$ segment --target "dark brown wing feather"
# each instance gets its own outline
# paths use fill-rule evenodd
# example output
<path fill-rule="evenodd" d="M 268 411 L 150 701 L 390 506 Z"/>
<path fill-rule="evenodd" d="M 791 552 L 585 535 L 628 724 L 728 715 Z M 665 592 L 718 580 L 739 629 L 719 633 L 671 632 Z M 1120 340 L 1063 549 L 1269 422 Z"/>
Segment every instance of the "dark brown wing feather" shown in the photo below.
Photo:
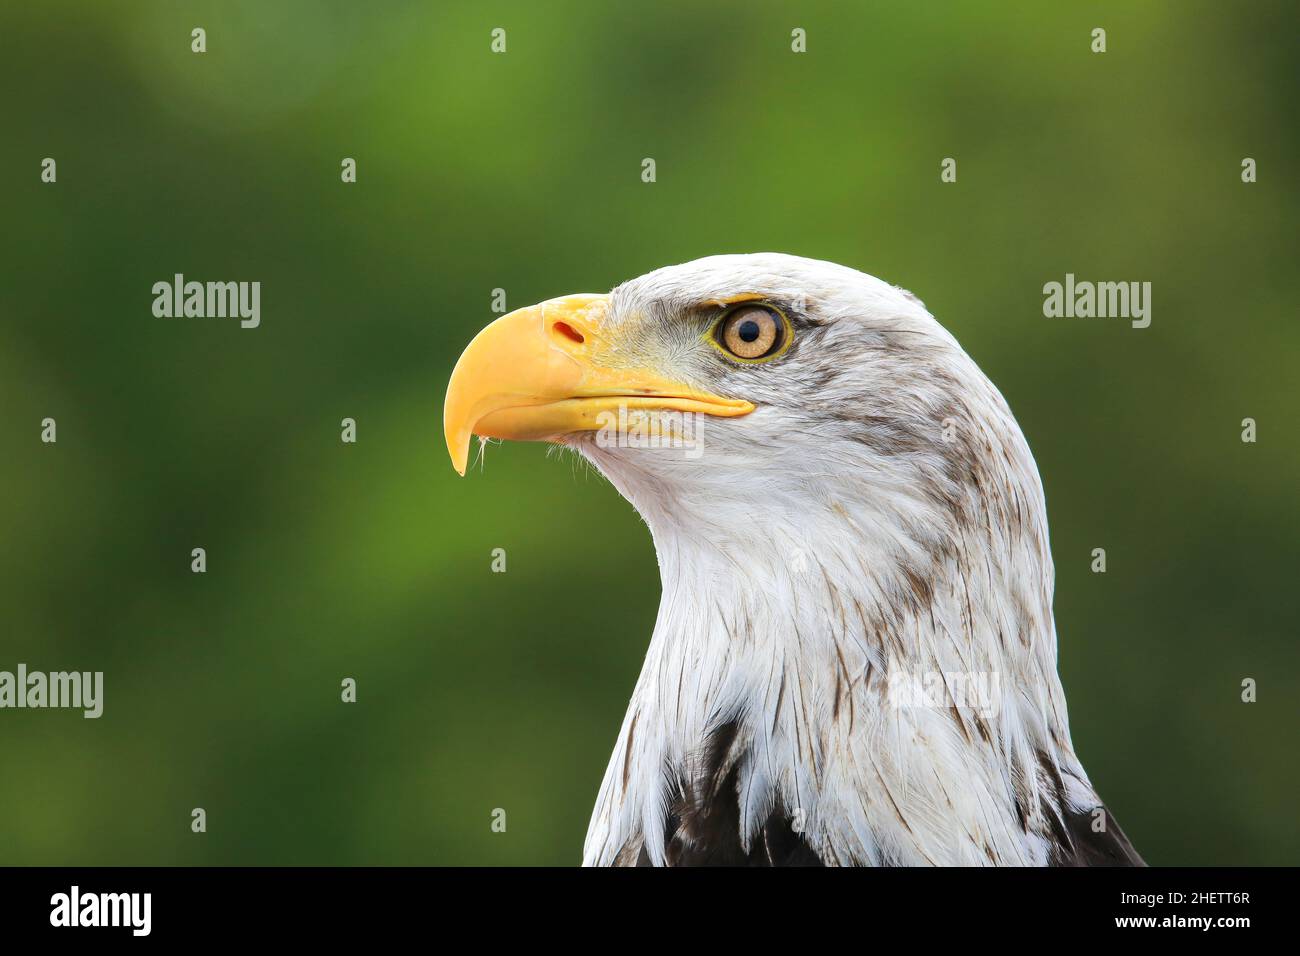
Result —
<path fill-rule="evenodd" d="M 1051 865 L 1068 867 L 1083 866 L 1146 866 L 1120 826 L 1103 805 L 1091 810 L 1065 811 L 1059 828 L 1054 828 L 1056 841 L 1051 854 Z M 1099 833 L 1095 828 L 1098 819 L 1105 821 L 1105 829 Z M 1101 811 L 1100 817 L 1095 813 Z"/>
<path fill-rule="evenodd" d="M 823 862 L 796 829 L 792 815 L 786 808 L 778 807 L 773 810 L 747 850 L 741 846 L 738 779 L 749 752 L 738 748 L 737 727 L 733 722 L 719 727 L 711 736 L 702 758 L 701 770 L 695 781 L 679 780 L 670 807 L 665 830 L 666 862 L 672 866 L 822 866 Z M 636 866 L 651 866 L 648 854 L 643 848 L 637 855 Z"/>
<path fill-rule="evenodd" d="M 1037 754 L 1042 779 L 1051 795 L 1043 800 L 1044 817 L 1049 821 L 1053 842 L 1048 865 L 1057 866 L 1146 866 L 1109 810 L 1099 803 L 1093 807 L 1076 810 L 1071 809 L 1066 786 L 1059 769 L 1046 753 L 1041 751 Z"/>

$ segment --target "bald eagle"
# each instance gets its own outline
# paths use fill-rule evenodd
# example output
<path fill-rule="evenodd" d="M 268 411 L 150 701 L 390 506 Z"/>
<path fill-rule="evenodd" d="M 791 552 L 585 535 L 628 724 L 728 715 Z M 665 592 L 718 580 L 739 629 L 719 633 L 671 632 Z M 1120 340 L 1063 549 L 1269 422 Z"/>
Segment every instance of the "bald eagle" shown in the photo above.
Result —
<path fill-rule="evenodd" d="M 1052 565 L 1043 490 L 1027 443 L 1001 394 L 916 296 L 849 267 L 781 254 L 718 255 L 651 272 L 603 294 L 565 295 L 499 318 L 474 337 L 452 372 L 445 403 L 444 431 L 454 467 L 464 475 L 472 436 L 560 442 L 586 457 L 640 513 L 652 533 L 663 583 L 660 612 L 589 823 L 584 865 L 1142 865 L 1142 861 L 1095 791 L 1073 750 L 1056 662 Z"/>

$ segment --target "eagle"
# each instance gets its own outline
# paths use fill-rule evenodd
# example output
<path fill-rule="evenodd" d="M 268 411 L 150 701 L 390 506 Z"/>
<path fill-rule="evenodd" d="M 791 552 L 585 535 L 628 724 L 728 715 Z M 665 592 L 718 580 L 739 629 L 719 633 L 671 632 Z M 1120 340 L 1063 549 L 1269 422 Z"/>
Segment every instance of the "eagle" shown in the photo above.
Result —
<path fill-rule="evenodd" d="M 443 414 L 452 465 L 464 476 L 472 437 L 557 442 L 589 460 L 643 517 L 656 549 L 663 589 L 656 624 L 593 809 L 583 851 L 583 865 L 786 865 L 1015 866 L 1144 865 L 1097 793 L 1072 747 L 1065 697 L 1057 672 L 1052 567 L 1043 485 L 1025 438 L 1001 393 L 914 294 L 846 266 L 784 254 L 717 255 L 653 271 L 602 294 L 565 295 L 498 317 L 469 343 L 451 373 Z"/>

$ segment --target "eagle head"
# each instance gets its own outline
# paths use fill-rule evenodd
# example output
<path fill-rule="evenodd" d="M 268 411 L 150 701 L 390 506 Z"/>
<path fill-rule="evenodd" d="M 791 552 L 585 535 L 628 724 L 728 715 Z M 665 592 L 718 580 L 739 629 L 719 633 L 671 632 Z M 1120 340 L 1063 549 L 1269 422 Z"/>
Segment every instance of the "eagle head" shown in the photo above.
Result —
<path fill-rule="evenodd" d="M 1033 863 L 1137 860 L 1117 826 L 1100 842 L 1086 824 L 1101 806 L 1072 749 L 1055 659 L 1051 561 L 1042 488 L 1027 444 L 1003 397 L 916 296 L 870 276 L 833 263 L 768 253 L 716 256 L 653 271 L 602 294 L 569 295 L 513 312 L 488 325 L 468 346 L 450 377 L 443 426 L 454 466 L 464 474 L 472 436 L 560 442 L 588 458 L 646 519 L 658 554 L 663 590 L 658 620 L 595 806 L 584 853 L 585 863 Z"/>

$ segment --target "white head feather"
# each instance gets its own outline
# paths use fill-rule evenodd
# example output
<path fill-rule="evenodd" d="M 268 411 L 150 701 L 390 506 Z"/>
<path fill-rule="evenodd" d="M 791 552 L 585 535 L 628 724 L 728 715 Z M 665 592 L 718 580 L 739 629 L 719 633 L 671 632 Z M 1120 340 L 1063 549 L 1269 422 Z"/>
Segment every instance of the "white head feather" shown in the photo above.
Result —
<path fill-rule="evenodd" d="M 758 405 L 750 416 L 702 422 L 702 455 L 672 449 L 605 447 L 589 433 L 570 439 L 638 510 L 648 524 L 658 553 L 663 593 L 657 623 L 593 812 L 584 852 L 585 864 L 667 860 L 666 836 L 674 796 L 707 785 L 709 741 L 725 726 L 731 734 L 741 845 L 748 850 L 774 808 L 799 821 L 803 838 L 824 861 L 841 863 L 1040 864 L 1047 862 L 1063 816 L 1099 804 L 1071 748 L 1064 697 L 1056 672 L 1052 566 L 1042 488 L 1026 441 L 1001 395 L 916 297 L 870 276 L 829 263 L 775 254 L 714 256 L 650 273 L 612 291 L 608 323 L 640 362 L 652 355 L 680 381 Z M 706 301 L 758 292 L 792 313 L 796 341 L 782 359 L 759 367 L 729 364 L 699 345 L 697 325 L 682 319 Z M 938 705 L 890 698 L 900 681 L 940 681 Z M 996 694 L 976 705 L 951 686 L 952 675 L 981 678 Z"/>

